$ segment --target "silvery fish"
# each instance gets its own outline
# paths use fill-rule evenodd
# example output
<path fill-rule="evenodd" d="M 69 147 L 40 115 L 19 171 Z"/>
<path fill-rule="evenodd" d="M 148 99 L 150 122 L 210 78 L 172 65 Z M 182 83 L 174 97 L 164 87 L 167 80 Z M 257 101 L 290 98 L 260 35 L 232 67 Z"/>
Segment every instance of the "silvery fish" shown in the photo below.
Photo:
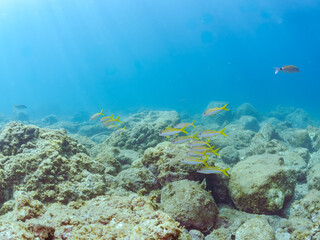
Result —
<path fill-rule="evenodd" d="M 224 127 L 223 129 L 219 131 L 213 130 L 206 130 L 199 134 L 199 137 L 212 137 L 216 136 L 220 134 L 226 137 L 228 136 L 224 133 L 225 129 Z"/>
<path fill-rule="evenodd" d="M 207 155 L 205 159 L 202 159 L 204 160 L 194 157 L 187 157 L 181 160 L 182 163 L 189 164 L 203 164 L 207 167 L 209 167 L 207 163 L 206 162 L 208 158 L 208 157 Z"/>
<path fill-rule="evenodd" d="M 180 123 L 174 126 L 174 128 L 180 129 L 186 126 L 188 127 L 189 126 L 193 126 L 195 129 L 195 124 L 194 126 L 195 120 L 191 123 Z"/>
<path fill-rule="evenodd" d="M 224 169 L 220 169 L 217 167 L 204 167 L 199 170 L 197 170 L 198 173 L 209 174 L 215 173 L 219 173 L 221 172 L 227 176 L 228 177 L 230 176 L 227 174 L 227 170 L 229 170 L 229 168 Z"/>
<path fill-rule="evenodd" d="M 276 74 L 281 71 L 284 73 L 292 73 L 299 72 L 299 70 L 296 66 L 290 65 L 286 65 L 288 66 L 284 66 L 280 68 L 276 67 L 274 67 L 275 69 L 275 74 Z"/>
<path fill-rule="evenodd" d="M 211 116 L 218 113 L 222 111 L 223 110 L 228 111 L 230 110 L 226 108 L 227 104 L 226 103 L 223 107 L 219 108 L 215 107 L 217 108 L 211 108 L 205 111 L 202 115 L 203 116 Z"/>
<path fill-rule="evenodd" d="M 206 153 L 206 152 L 191 151 L 190 151 L 186 153 L 188 156 L 196 156 L 194 157 L 199 156 L 207 156 Z"/>
<path fill-rule="evenodd" d="M 168 138 L 173 135 L 177 134 L 181 132 L 183 132 L 187 134 L 188 134 L 185 130 L 185 129 L 188 126 L 183 127 L 182 129 L 172 128 L 167 128 L 160 133 L 159 136 L 164 136 Z"/>
<path fill-rule="evenodd" d="M 126 131 L 126 125 L 125 127 L 117 129 L 118 130 L 114 131 L 114 134 L 118 134 L 123 132 Z"/>
<path fill-rule="evenodd" d="M 112 116 L 108 116 L 102 117 L 99 121 L 99 122 L 103 122 L 109 120 L 109 119 L 113 119 L 114 114 L 110 115 Z"/>
<path fill-rule="evenodd" d="M 191 140 L 192 139 L 199 139 L 196 137 L 198 133 L 197 133 L 192 136 L 185 136 L 179 137 L 175 139 L 170 143 L 174 144 L 179 144 L 184 143 Z"/>
<path fill-rule="evenodd" d="M 193 141 L 189 143 L 188 144 L 189 147 L 193 147 L 198 146 L 206 145 L 210 147 L 209 141 L 211 140 L 209 138 L 208 141 L 204 142 L 205 141 Z"/>
<path fill-rule="evenodd" d="M 98 118 L 100 116 L 104 116 L 103 111 L 102 109 L 100 113 L 97 113 L 91 116 L 90 119 L 90 120 L 94 120 Z"/>

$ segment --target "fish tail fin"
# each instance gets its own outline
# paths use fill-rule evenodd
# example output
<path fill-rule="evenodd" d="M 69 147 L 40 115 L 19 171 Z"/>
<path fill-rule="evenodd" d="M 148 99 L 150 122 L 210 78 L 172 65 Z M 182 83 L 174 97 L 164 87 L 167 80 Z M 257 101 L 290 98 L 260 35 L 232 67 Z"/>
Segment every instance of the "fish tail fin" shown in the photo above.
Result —
<path fill-rule="evenodd" d="M 228 136 L 224 133 L 224 132 L 226 128 L 224 128 L 220 131 L 219 132 L 219 133 L 226 137 Z"/>
<path fill-rule="evenodd" d="M 218 154 L 218 150 L 221 148 L 218 148 L 214 150 L 213 153 L 218 156 L 221 156 Z"/>
<path fill-rule="evenodd" d="M 226 108 L 227 104 L 226 104 L 222 107 L 223 110 L 228 111 L 230 110 Z"/>
<path fill-rule="evenodd" d="M 207 146 L 211 147 L 209 143 L 210 141 L 210 137 L 206 143 Z"/>
<path fill-rule="evenodd" d="M 123 129 L 126 130 L 126 126 L 125 125 Z"/>
<path fill-rule="evenodd" d="M 195 128 L 195 124 L 194 126 L 195 120 L 192 120 L 194 121 L 190 124 Z"/>
<path fill-rule="evenodd" d="M 209 156 L 206 156 L 204 160 L 202 160 L 203 164 L 207 167 L 208 166 L 207 161 Z"/>
<path fill-rule="evenodd" d="M 205 167 L 209 168 L 210 166 L 205 162 L 202 163 L 206 166 Z"/>
<path fill-rule="evenodd" d="M 229 168 L 224 168 L 226 169 L 222 169 L 221 172 L 228 177 L 229 177 L 229 176 L 227 172 L 227 170 L 231 169 Z"/>
<path fill-rule="evenodd" d="M 275 74 L 279 73 L 281 70 L 281 68 L 275 67 L 274 66 L 275 72 Z"/>
<path fill-rule="evenodd" d="M 199 140 L 198 136 L 197 138 L 198 133 L 196 133 L 191 137 L 194 139 Z"/>
<path fill-rule="evenodd" d="M 113 114 L 108 118 L 113 118 L 114 114 Z"/>
<path fill-rule="evenodd" d="M 103 115 L 104 116 L 103 112 L 103 108 L 100 113 L 100 115 Z"/>
<path fill-rule="evenodd" d="M 184 127 L 179 130 L 182 132 L 188 134 L 185 130 L 185 129 L 187 126 L 186 124 Z"/>
<path fill-rule="evenodd" d="M 120 123 L 121 123 L 120 119 L 119 121 L 120 115 L 114 120 L 116 121 Z"/>

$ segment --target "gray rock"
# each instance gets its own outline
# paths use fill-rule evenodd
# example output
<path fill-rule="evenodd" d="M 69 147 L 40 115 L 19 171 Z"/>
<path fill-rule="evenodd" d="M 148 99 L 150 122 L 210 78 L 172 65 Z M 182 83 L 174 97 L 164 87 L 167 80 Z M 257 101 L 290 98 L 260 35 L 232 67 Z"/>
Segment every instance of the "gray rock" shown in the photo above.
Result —
<path fill-rule="evenodd" d="M 238 163 L 233 167 L 229 183 L 230 196 L 238 209 L 252 213 L 268 213 L 266 214 L 274 213 L 282 209 L 286 200 L 290 199 L 293 195 L 296 179 L 295 171 L 290 168 L 284 166 L 284 159 L 277 155 L 265 154 L 267 155 L 258 155 L 249 157 L 245 160 Z"/>
<path fill-rule="evenodd" d="M 57 117 L 56 116 L 52 114 L 52 115 L 47 116 L 42 119 L 41 121 L 47 125 L 51 125 L 57 123 L 58 121 Z"/>
<path fill-rule="evenodd" d="M 198 230 L 192 229 L 194 230 L 190 230 L 189 233 L 190 236 L 191 234 L 192 240 L 204 240 L 205 238 L 203 233 Z"/>
<path fill-rule="evenodd" d="M 237 150 L 237 149 L 232 146 L 228 146 L 224 148 L 219 152 L 219 153 L 222 159 L 225 163 L 233 165 L 237 163 L 240 159 L 239 158 L 239 154 Z"/>
<path fill-rule="evenodd" d="M 299 147 L 306 148 L 310 150 L 312 150 L 312 144 L 311 139 L 309 135 L 307 130 L 290 130 L 280 133 L 282 134 L 284 139 L 289 142 L 289 144 L 293 146 L 294 147 Z"/>
<path fill-rule="evenodd" d="M 162 189 L 161 194 L 161 207 L 164 211 L 170 215 L 177 221 L 188 229 L 195 229 L 204 232 L 208 232 L 214 227 L 218 213 L 218 209 L 210 193 L 205 190 L 203 185 L 200 185 L 199 183 L 187 180 L 182 180 L 176 182 L 170 183 Z"/>
<path fill-rule="evenodd" d="M 260 115 L 258 111 L 249 103 L 245 103 L 241 105 L 235 110 L 235 116 L 238 120 L 239 119 L 243 116 L 250 116 L 254 117 L 258 119 L 260 118 Z"/>
<path fill-rule="evenodd" d="M 257 217 L 246 221 L 245 223 L 238 228 L 235 234 L 237 240 L 259 239 L 268 240 L 273 240 L 275 239 L 275 235 L 273 230 L 271 226 L 269 225 L 268 221 L 262 218 Z M 259 236 L 258 238 L 256 237 Z"/>
<path fill-rule="evenodd" d="M 260 128 L 259 124 L 256 118 L 251 116 L 241 116 L 240 121 L 239 119 L 240 124 L 244 127 L 245 130 L 250 130 L 254 132 L 258 132 Z"/>
<path fill-rule="evenodd" d="M 305 110 L 297 108 L 294 112 L 293 112 L 287 115 L 285 119 L 288 121 L 292 122 L 294 127 L 299 128 L 303 128 L 303 129 L 307 127 L 308 125 L 312 125 L 314 123 L 310 116 L 309 115 Z"/>

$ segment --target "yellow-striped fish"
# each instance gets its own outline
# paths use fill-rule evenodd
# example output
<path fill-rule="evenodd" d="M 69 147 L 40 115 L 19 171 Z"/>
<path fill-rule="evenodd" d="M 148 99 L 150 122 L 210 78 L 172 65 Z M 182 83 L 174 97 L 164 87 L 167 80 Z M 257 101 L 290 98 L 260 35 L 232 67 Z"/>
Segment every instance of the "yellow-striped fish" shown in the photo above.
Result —
<path fill-rule="evenodd" d="M 222 173 L 228 177 L 229 177 L 228 172 L 227 174 L 227 170 L 229 170 L 229 168 L 221 169 L 217 168 L 219 167 L 214 167 L 208 166 L 210 167 L 204 167 L 196 171 L 199 173 L 207 174 L 218 173 L 222 172 Z"/>
<path fill-rule="evenodd" d="M 188 126 L 193 126 L 195 129 L 195 124 L 194 126 L 195 120 L 191 123 L 180 123 L 174 126 L 174 128 L 180 129 L 184 127 L 185 126 L 190 127 Z"/>
<path fill-rule="evenodd" d="M 202 160 L 202 159 L 194 157 L 187 157 L 181 160 L 182 163 L 189 164 L 203 164 L 207 167 L 209 167 L 207 163 L 208 156 L 206 156 L 205 159 Z"/>
<path fill-rule="evenodd" d="M 91 116 L 90 119 L 90 120 L 94 120 L 98 118 L 100 116 L 104 116 L 103 111 L 102 109 L 100 113 L 97 113 Z"/>
<path fill-rule="evenodd" d="M 198 146 L 206 145 L 210 147 L 209 141 L 211 140 L 209 138 L 208 141 L 204 142 L 206 141 L 193 141 L 189 143 L 188 144 L 189 147 L 193 147 Z"/>
<path fill-rule="evenodd" d="M 112 116 L 106 116 L 101 118 L 99 121 L 102 122 L 106 121 L 110 119 L 113 119 L 114 114 L 110 115 Z"/>
<path fill-rule="evenodd" d="M 198 133 L 197 133 L 192 136 L 184 136 L 178 137 L 171 142 L 173 144 L 179 144 L 184 143 L 193 139 L 199 139 L 196 137 Z"/>
<path fill-rule="evenodd" d="M 183 127 L 182 129 L 172 128 L 168 128 L 162 131 L 159 135 L 160 136 L 164 136 L 169 138 L 171 136 L 177 134 L 181 132 L 188 134 L 185 130 L 185 129 L 187 126 Z"/>
<path fill-rule="evenodd" d="M 224 133 L 225 129 L 224 127 L 223 129 L 219 131 L 213 130 L 206 130 L 199 134 L 199 137 L 212 137 L 216 136 L 220 134 L 226 137 L 228 136 Z"/>
<path fill-rule="evenodd" d="M 120 128 L 114 131 L 114 134 L 118 134 L 123 132 L 126 131 L 126 126 L 122 128 Z"/>
<path fill-rule="evenodd" d="M 227 104 L 226 103 L 223 107 L 219 108 L 215 107 L 217 108 L 211 108 L 205 111 L 202 115 L 203 116 L 211 116 L 218 113 L 222 111 L 223 110 L 228 111 L 230 110 L 226 108 Z"/>

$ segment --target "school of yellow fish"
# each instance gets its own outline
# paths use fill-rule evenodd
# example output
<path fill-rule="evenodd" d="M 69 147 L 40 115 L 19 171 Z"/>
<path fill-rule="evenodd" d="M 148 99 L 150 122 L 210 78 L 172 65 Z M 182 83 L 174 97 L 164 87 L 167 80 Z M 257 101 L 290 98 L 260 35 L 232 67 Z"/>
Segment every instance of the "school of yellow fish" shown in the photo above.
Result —
<path fill-rule="evenodd" d="M 181 136 L 174 139 L 171 143 L 174 144 L 180 144 L 188 142 L 189 150 L 186 154 L 186 157 L 181 160 L 182 163 L 189 164 L 200 164 L 205 166 L 200 169 L 196 171 L 199 173 L 208 174 L 223 172 L 222 173 L 229 177 L 227 170 L 230 168 L 221 169 L 217 167 L 208 165 L 207 161 L 210 155 L 215 156 L 220 156 L 218 152 L 219 148 L 214 149 L 215 146 L 211 146 L 209 143 L 211 137 L 215 137 L 221 135 L 227 137 L 227 136 L 224 132 L 225 128 L 219 131 L 213 130 L 206 130 L 200 133 L 197 133 L 191 136 L 190 137 L 185 129 L 191 126 L 195 128 L 194 121 L 191 123 L 179 123 L 173 127 L 169 127 L 162 131 L 159 135 L 169 138 L 180 133 L 184 133 L 188 136 Z M 205 111 L 201 116 L 212 116 L 222 111 L 230 111 L 226 108 L 227 104 L 220 108 L 212 108 Z M 207 138 L 207 141 L 202 141 L 198 138 Z"/>
<path fill-rule="evenodd" d="M 215 137 L 219 135 L 226 137 L 228 136 L 224 132 L 225 128 L 219 131 L 213 130 L 206 130 L 200 133 L 197 133 L 189 137 L 186 128 L 191 127 L 197 127 L 194 125 L 195 121 L 191 123 L 180 123 L 172 127 L 168 127 L 161 132 L 158 136 L 163 136 L 169 138 L 180 133 L 184 133 L 188 135 L 184 136 L 179 136 L 172 140 L 171 144 L 180 144 L 188 142 L 189 150 L 186 154 L 186 157 L 181 160 L 181 163 L 199 165 L 197 164 L 205 165 L 201 169 L 197 170 L 198 173 L 209 174 L 222 172 L 224 174 L 229 177 L 227 170 L 230 168 L 221 169 L 217 167 L 208 165 L 207 161 L 210 155 L 218 157 L 220 156 L 218 152 L 219 148 L 214 149 L 215 146 L 211 146 L 209 143 L 211 137 Z M 103 113 L 103 109 L 101 111 L 91 116 L 89 120 L 96 120 L 100 118 L 99 122 L 101 122 L 103 126 L 107 127 L 109 129 L 116 129 L 113 134 L 118 134 L 126 131 L 126 125 L 122 128 L 118 128 L 117 123 L 121 124 L 120 117 L 114 118 L 114 113 L 110 116 L 105 116 Z M 205 111 L 201 116 L 212 116 L 222 111 L 230 111 L 226 108 L 227 104 L 222 107 L 218 108 L 211 108 Z M 199 138 L 207 138 L 207 140 L 205 141 L 200 140 Z"/>
<path fill-rule="evenodd" d="M 123 132 L 126 131 L 126 126 L 125 126 L 122 128 L 117 128 L 119 127 L 115 124 L 117 123 L 121 123 L 120 119 L 119 121 L 120 116 L 119 116 L 116 118 L 112 117 L 115 115 L 113 114 L 110 116 L 106 116 L 103 114 L 103 110 L 101 110 L 101 112 L 95 114 L 90 117 L 90 120 L 96 120 L 100 117 L 101 117 L 99 121 L 100 122 L 101 122 L 103 126 L 107 127 L 109 129 L 116 129 L 114 132 L 114 134 L 118 134 Z"/>

